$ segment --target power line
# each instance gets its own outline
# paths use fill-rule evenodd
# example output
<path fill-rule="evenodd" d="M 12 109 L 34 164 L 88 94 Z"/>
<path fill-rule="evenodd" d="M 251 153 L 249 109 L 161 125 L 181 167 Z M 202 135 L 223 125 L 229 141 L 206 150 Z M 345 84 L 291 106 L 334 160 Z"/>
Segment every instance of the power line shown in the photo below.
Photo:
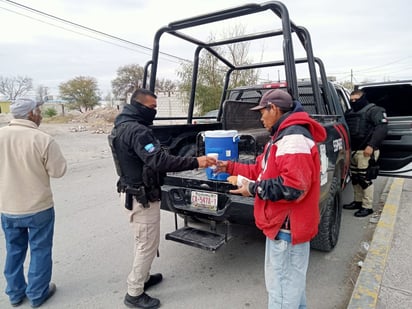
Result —
<path fill-rule="evenodd" d="M 73 22 L 39 10 L 24 5 L 13 1 L 7 0 L 0 0 L 2 1 L 34 13 L 40 15 L 80 28 L 89 31 L 109 38 L 115 40 L 125 43 L 133 45 L 148 51 L 152 51 L 152 49 L 146 46 L 121 38 L 117 36 L 113 35 Z M 49 25 L 53 26 L 82 35 L 105 42 L 111 44 L 113 43 L 103 40 L 99 39 L 95 37 L 90 36 L 52 24 L 31 17 L 11 10 L 7 10 L 14 13 L 36 20 L 36 21 L 43 22 Z M 190 62 L 192 61 L 186 59 L 163 52 L 159 52 L 159 54 L 176 59 L 181 61 Z M 120 45 L 113 44 L 120 47 L 128 48 Z M 8 9 L 2 8 L 6 10 Z"/>
<path fill-rule="evenodd" d="M 362 74 L 366 75 L 375 73 L 372 71 L 376 71 L 386 73 L 381 69 L 384 67 L 391 66 L 394 64 L 407 60 L 411 57 L 409 56 L 402 58 L 396 60 L 392 62 L 387 63 L 377 66 L 375 66 L 363 69 L 356 70 L 357 75 L 358 74 Z M 336 75 L 348 75 L 348 71 L 341 71 L 343 72 L 337 72 L 331 73 L 329 74 Z M 400 70 L 408 70 L 409 67 L 404 67 Z M 391 68 L 387 68 L 387 70 L 393 70 L 394 68 L 392 67 Z"/>
<path fill-rule="evenodd" d="M 90 38 L 107 43 L 116 46 L 134 51 L 139 52 L 139 51 L 133 48 L 129 48 L 129 47 L 111 42 L 110 41 L 95 37 L 94 36 L 83 33 L 54 24 L 48 22 L 43 20 L 38 19 L 28 15 L 5 8 L 1 8 L 5 10 L 18 15 L 26 17 L 53 27 L 54 27 L 67 31 L 80 35 Z M 141 52 L 147 55 L 150 55 L 150 53 Z"/>
<path fill-rule="evenodd" d="M 409 56 L 407 57 L 401 58 L 389 63 L 388 63 L 373 67 L 364 69 L 362 70 L 358 70 L 358 72 L 365 72 L 378 70 L 382 68 L 383 67 L 395 64 L 396 63 L 403 61 L 411 57 L 409 57 Z"/>

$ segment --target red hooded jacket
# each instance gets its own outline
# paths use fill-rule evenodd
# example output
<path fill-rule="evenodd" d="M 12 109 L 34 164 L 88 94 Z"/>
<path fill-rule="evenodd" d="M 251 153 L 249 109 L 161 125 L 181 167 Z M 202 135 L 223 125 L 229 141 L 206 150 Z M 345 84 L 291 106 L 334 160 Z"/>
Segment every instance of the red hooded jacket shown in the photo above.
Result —
<path fill-rule="evenodd" d="M 282 118 L 272 127 L 271 139 L 266 145 L 263 153 L 256 158 L 256 164 L 245 164 L 233 162 L 228 162 L 227 171 L 233 175 L 240 175 L 256 181 L 254 188 L 256 192 L 254 207 L 254 215 L 256 224 L 268 238 L 274 239 L 285 220 L 289 217 L 290 228 L 292 239 L 292 244 L 297 244 L 309 241 L 317 234 L 319 221 L 320 175 L 320 159 L 316 143 L 324 141 L 326 137 L 326 130 L 305 112 L 293 112 L 289 114 L 285 114 L 286 118 Z"/>

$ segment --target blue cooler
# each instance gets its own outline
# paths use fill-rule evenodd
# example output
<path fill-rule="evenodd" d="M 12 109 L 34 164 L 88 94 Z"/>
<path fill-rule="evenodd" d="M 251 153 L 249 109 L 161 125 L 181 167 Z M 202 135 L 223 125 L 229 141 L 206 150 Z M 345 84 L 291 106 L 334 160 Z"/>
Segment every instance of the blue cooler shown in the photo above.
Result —
<path fill-rule="evenodd" d="M 204 131 L 205 151 L 206 155 L 210 153 L 218 153 L 218 160 L 226 161 L 229 160 L 238 160 L 238 148 L 239 136 L 237 130 L 214 130 L 212 131 Z M 211 167 L 206 168 L 206 173 L 209 180 L 221 180 L 226 181 L 227 177 L 230 176 L 228 173 L 222 173 L 214 174 Z"/>

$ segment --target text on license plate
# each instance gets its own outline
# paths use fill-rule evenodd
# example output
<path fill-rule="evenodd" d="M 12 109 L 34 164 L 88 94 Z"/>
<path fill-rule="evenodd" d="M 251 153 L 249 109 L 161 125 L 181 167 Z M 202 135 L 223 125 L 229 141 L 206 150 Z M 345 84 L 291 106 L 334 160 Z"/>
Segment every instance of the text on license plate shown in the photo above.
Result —
<path fill-rule="evenodd" d="M 191 203 L 192 207 L 200 208 L 204 208 L 216 211 L 217 207 L 218 197 L 216 193 L 201 192 L 197 191 L 192 191 L 191 194 Z"/>

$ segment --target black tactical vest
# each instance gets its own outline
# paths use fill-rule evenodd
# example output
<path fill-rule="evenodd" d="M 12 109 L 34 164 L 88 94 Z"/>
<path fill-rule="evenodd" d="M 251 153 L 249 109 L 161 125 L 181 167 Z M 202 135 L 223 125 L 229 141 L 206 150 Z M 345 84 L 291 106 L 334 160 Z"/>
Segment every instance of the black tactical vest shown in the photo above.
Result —
<path fill-rule="evenodd" d="M 375 106 L 375 104 L 371 103 L 355 113 L 352 109 L 345 114 L 345 118 L 349 128 L 349 132 L 352 139 L 357 140 L 361 140 L 366 139 L 370 132 L 373 128 L 373 124 L 368 121 L 368 115 L 369 110 Z"/>
<path fill-rule="evenodd" d="M 117 173 L 120 177 L 120 182 L 124 185 L 133 186 L 137 186 L 143 184 L 142 176 L 144 163 L 134 152 L 127 149 L 125 144 L 122 140 L 122 136 L 125 130 L 131 130 L 133 126 L 137 126 L 140 124 L 130 122 L 126 124 L 121 124 L 113 129 L 111 133 L 108 137 L 109 143 L 112 153 Z M 122 151 L 119 150 L 123 147 Z"/>

